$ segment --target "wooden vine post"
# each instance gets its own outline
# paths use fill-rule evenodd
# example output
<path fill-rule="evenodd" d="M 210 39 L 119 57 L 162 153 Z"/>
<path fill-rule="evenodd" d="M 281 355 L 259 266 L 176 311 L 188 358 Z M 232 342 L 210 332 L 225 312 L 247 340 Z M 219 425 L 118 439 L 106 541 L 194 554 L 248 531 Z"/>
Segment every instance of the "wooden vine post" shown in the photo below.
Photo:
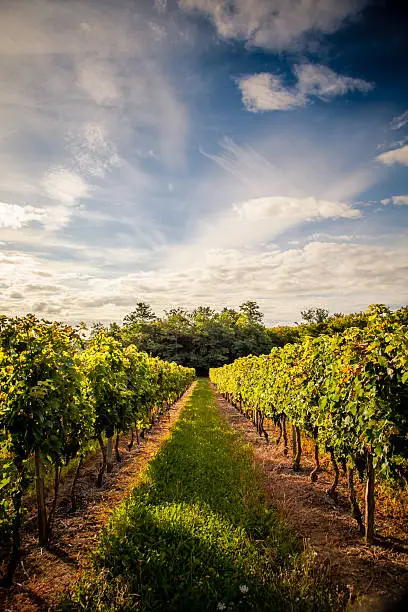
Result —
<path fill-rule="evenodd" d="M 43 474 L 42 462 L 39 450 L 35 449 L 35 480 L 38 516 L 38 540 L 40 545 L 45 545 L 48 541 L 47 517 L 45 499 L 44 481 Z"/>
<path fill-rule="evenodd" d="M 2 587 L 8 588 L 12 583 L 15 571 L 17 567 L 20 557 L 20 548 L 21 536 L 20 532 L 22 520 L 22 501 L 23 491 L 25 487 L 23 483 L 25 478 L 25 471 L 20 460 L 15 458 L 14 463 L 17 469 L 18 479 L 14 493 L 13 498 L 14 515 L 12 520 L 11 529 L 11 550 L 6 572 L 0 583 Z"/>
<path fill-rule="evenodd" d="M 347 466 L 347 479 L 349 494 L 350 503 L 353 516 L 358 524 L 361 535 L 364 535 L 365 531 L 363 520 L 359 505 L 357 499 L 354 486 L 354 468 Z"/>
<path fill-rule="evenodd" d="M 121 457 L 119 448 L 120 440 L 120 436 L 119 431 L 116 435 L 115 440 L 115 454 L 117 462 L 119 463 L 122 461 L 122 457 Z"/>
<path fill-rule="evenodd" d="M 375 504 L 375 475 L 374 471 L 372 449 L 369 447 L 367 454 L 367 475 L 365 497 L 365 540 L 367 544 L 372 544 L 374 540 L 374 526 Z"/>
<path fill-rule="evenodd" d="M 78 464 L 76 469 L 75 472 L 70 492 L 71 504 L 71 510 L 72 512 L 76 512 L 77 508 L 76 487 L 83 461 L 83 456 L 82 454 L 79 458 Z"/>
<path fill-rule="evenodd" d="M 103 441 L 102 435 L 100 432 L 97 437 L 101 451 L 102 457 L 102 461 L 98 472 L 97 479 L 97 487 L 101 487 L 103 483 L 103 479 L 106 468 L 107 462 L 107 455 L 106 446 Z"/>
<path fill-rule="evenodd" d="M 317 441 L 315 441 L 314 447 L 314 451 L 315 467 L 311 473 L 310 478 L 312 482 L 316 482 L 318 479 L 318 475 L 320 468 L 319 451 L 319 447 Z"/>
<path fill-rule="evenodd" d="M 284 447 L 283 452 L 285 456 L 288 454 L 288 441 L 286 425 L 286 415 L 283 415 L 282 418 L 282 425 L 283 437 Z"/>
<path fill-rule="evenodd" d="M 300 467 L 300 463 L 302 451 L 301 440 L 301 435 L 299 426 L 295 426 L 296 440 L 297 451 L 295 457 L 294 456 L 293 468 L 295 471 L 299 471 Z"/>
<path fill-rule="evenodd" d="M 294 424 L 292 424 L 292 450 L 293 458 L 295 458 L 297 453 L 297 438 L 296 429 Z"/>
<path fill-rule="evenodd" d="M 111 473 L 113 469 L 113 461 L 112 457 L 113 443 L 113 433 L 110 435 L 108 435 L 106 446 L 106 469 L 107 473 Z"/>

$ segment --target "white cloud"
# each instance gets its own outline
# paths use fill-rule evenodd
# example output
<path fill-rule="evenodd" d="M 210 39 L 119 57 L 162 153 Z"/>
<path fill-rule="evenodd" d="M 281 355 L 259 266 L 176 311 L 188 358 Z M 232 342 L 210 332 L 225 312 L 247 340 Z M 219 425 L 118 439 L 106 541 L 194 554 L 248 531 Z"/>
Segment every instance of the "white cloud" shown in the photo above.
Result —
<path fill-rule="evenodd" d="M 34 220 L 41 221 L 43 220 L 44 212 L 43 210 L 30 206 L 23 206 L 1 202 L 0 203 L 0 227 L 14 229 L 19 229 Z"/>
<path fill-rule="evenodd" d="M 292 46 L 296 43 L 300 44 L 307 34 L 330 33 L 340 28 L 348 17 L 355 14 L 366 4 L 366 0 L 316 0 L 312 2 L 308 0 L 179 0 L 179 4 L 183 9 L 193 11 L 200 11 L 212 20 L 220 37 L 228 38 L 236 38 L 248 41 L 250 45 L 271 49 L 284 49 Z"/>
<path fill-rule="evenodd" d="M 408 110 L 399 115 L 394 117 L 390 123 L 390 128 L 394 130 L 400 129 L 401 128 L 405 126 L 408 122 Z"/>
<path fill-rule="evenodd" d="M 68 224 L 82 200 L 90 196 L 92 188 L 80 175 L 65 168 L 54 168 L 45 174 L 41 182 L 43 193 L 49 201 L 44 208 L 43 222 L 47 229 L 51 231 L 59 230 Z"/>
<path fill-rule="evenodd" d="M 268 73 L 261 73 L 239 78 L 237 82 L 242 93 L 242 99 L 245 107 L 248 111 L 253 112 L 275 110 L 286 110 L 291 109 L 297 106 L 301 106 L 305 104 L 305 98 L 296 91 L 285 87 L 279 77 Z"/>
<path fill-rule="evenodd" d="M 308 220 L 320 218 L 353 218 L 362 216 L 360 211 L 351 207 L 349 204 L 345 203 L 320 200 L 311 197 L 302 199 L 287 197 L 265 197 L 247 201 L 239 204 L 233 204 L 233 209 L 240 221 L 247 222 L 254 222 L 271 220 L 275 223 L 280 218 L 291 220 L 294 225 L 301 220 Z"/>
<path fill-rule="evenodd" d="M 294 73 L 297 79 L 297 83 L 289 87 L 285 86 L 279 76 L 268 73 L 261 73 L 242 77 L 236 80 L 242 94 L 242 99 L 245 107 L 248 111 L 253 112 L 279 110 L 287 110 L 306 105 L 313 96 L 326 100 L 335 96 L 344 95 L 351 90 L 367 92 L 373 88 L 373 84 L 361 79 L 339 74 L 335 72 L 326 66 L 307 63 L 294 66 Z"/>
<path fill-rule="evenodd" d="M 381 203 L 385 205 L 392 203 L 396 205 L 408 205 L 408 195 L 400 195 L 398 196 L 393 196 L 390 198 L 385 199 L 381 200 Z"/>
<path fill-rule="evenodd" d="M 396 163 L 399 163 L 404 165 L 408 165 L 408 144 L 399 148 L 388 151 L 381 154 L 376 157 L 377 160 L 386 165 L 392 165 Z"/>

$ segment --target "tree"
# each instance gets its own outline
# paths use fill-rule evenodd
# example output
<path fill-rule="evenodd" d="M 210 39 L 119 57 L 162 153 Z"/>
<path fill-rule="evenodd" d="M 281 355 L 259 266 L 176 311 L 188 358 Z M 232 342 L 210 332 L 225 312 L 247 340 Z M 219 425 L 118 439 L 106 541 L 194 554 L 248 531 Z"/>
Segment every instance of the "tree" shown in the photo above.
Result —
<path fill-rule="evenodd" d="M 145 351 L 151 355 L 186 366 L 196 368 L 200 375 L 207 375 L 209 368 L 232 361 L 236 358 L 251 353 L 255 354 L 268 353 L 272 347 L 279 343 L 279 339 L 268 331 L 263 324 L 263 316 L 256 302 L 249 301 L 242 304 L 239 311 L 224 307 L 220 313 L 208 306 L 198 306 L 192 312 L 177 306 L 165 311 L 163 318 L 127 324 L 120 330 L 120 337 L 125 347 L 133 344 L 141 351 Z M 124 319 L 131 320 L 134 313 Z M 109 333 L 118 339 L 110 328 Z"/>
<path fill-rule="evenodd" d="M 302 319 L 308 323 L 321 323 L 325 322 L 329 315 L 329 310 L 322 308 L 308 308 L 310 309 L 301 312 Z"/>
<path fill-rule="evenodd" d="M 102 330 L 104 329 L 104 326 L 102 322 L 95 322 L 92 324 L 91 331 L 91 337 L 95 336 L 96 335 Z"/>
<path fill-rule="evenodd" d="M 242 317 L 243 316 L 246 318 L 250 324 L 254 324 L 263 325 L 263 318 L 264 316 L 260 309 L 259 305 L 254 301 L 246 301 L 240 305 L 239 309 Z"/>
<path fill-rule="evenodd" d="M 148 323 L 155 320 L 157 318 L 155 314 L 150 305 L 145 302 L 138 302 L 134 311 L 124 317 L 124 325 L 131 325 L 139 323 Z"/>

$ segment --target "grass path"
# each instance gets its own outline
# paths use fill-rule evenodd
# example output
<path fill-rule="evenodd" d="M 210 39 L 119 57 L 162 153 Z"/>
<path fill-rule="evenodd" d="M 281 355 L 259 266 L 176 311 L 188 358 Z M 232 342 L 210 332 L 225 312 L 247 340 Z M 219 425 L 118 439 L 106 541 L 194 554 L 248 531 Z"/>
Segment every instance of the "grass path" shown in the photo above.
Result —
<path fill-rule="evenodd" d="M 241 435 L 229 427 L 217 408 L 214 394 L 206 380 L 200 379 L 171 435 L 156 457 L 151 461 L 140 485 L 134 489 L 127 501 L 117 509 L 96 550 L 92 569 L 83 576 L 63 608 L 67 610 L 178 610 L 182 611 L 229 610 L 313 611 L 338 609 L 334 595 L 323 584 L 320 573 L 307 556 L 300 552 L 300 545 L 294 536 L 277 518 L 264 499 L 263 477 L 255 468 L 251 449 L 243 443 Z"/>

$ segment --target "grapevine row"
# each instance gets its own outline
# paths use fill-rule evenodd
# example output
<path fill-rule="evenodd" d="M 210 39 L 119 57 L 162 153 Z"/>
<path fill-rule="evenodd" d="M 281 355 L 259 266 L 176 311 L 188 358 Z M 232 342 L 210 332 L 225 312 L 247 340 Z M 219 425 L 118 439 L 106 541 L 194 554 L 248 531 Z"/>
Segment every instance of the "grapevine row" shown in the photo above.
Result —
<path fill-rule="evenodd" d="M 323 448 L 330 456 L 336 478 L 328 493 L 334 496 L 339 476 L 339 463 L 347 474 L 349 494 L 353 513 L 368 543 L 372 543 L 374 536 L 374 477 L 391 480 L 394 486 L 407 484 L 408 468 L 408 333 L 406 308 L 393 312 L 381 306 L 372 306 L 367 313 L 368 324 L 365 329 L 353 328 L 332 336 L 307 337 L 300 343 L 273 349 L 269 355 L 244 357 L 222 367 L 210 370 L 210 379 L 234 405 L 253 419 L 260 433 L 268 437 L 263 424 L 264 418 L 272 419 L 279 427 L 284 443 L 284 451 L 287 455 L 287 427 L 289 421 L 293 428 L 294 450 L 293 466 L 296 471 L 301 465 L 302 433 L 314 439 L 316 467 L 311 474 L 312 481 L 316 480 L 320 468 L 319 451 Z M 366 479 L 365 515 L 363 519 L 354 489 L 354 474 L 356 470 L 361 478 Z"/>
<path fill-rule="evenodd" d="M 50 537 L 53 517 L 55 512 L 62 467 L 77 459 L 77 468 L 72 485 L 71 498 L 75 507 L 75 487 L 82 461 L 96 439 L 101 449 L 102 461 L 97 477 L 97 485 L 102 486 L 105 471 L 112 471 L 112 454 L 115 435 L 117 461 L 121 459 L 118 451 L 119 435 L 130 430 L 132 435 L 129 447 L 133 444 L 134 435 L 142 435 L 190 385 L 195 376 L 194 370 L 153 358 L 132 345 L 125 348 L 117 341 L 102 330 L 85 344 L 80 330 L 64 324 L 36 319 L 32 314 L 21 318 L 0 318 L 0 429 L 3 477 L 1 481 L 0 526 L 3 538 L 7 535 L 11 541 L 10 561 L 3 583 L 10 584 L 19 558 L 23 497 L 34 480 L 38 510 L 38 536 L 41 545 L 47 544 Z M 44 472 L 46 468 L 54 474 L 54 498 L 48 513 L 45 501 Z"/>

